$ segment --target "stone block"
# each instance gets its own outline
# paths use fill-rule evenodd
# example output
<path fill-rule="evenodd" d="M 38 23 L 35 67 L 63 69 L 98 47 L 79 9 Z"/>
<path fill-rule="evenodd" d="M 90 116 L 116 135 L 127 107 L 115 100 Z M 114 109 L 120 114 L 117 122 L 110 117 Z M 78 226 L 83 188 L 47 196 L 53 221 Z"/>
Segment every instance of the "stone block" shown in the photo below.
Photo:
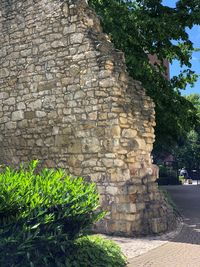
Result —
<path fill-rule="evenodd" d="M 158 234 L 166 231 L 167 227 L 167 223 L 165 222 L 160 218 L 153 218 L 151 221 L 151 230 L 154 234 Z"/>
<path fill-rule="evenodd" d="M 146 151 L 146 144 L 145 139 L 137 138 L 135 140 L 139 146 L 139 149 Z"/>
<path fill-rule="evenodd" d="M 46 112 L 42 111 L 37 111 L 35 112 L 36 116 L 36 117 L 41 118 L 42 118 L 46 116 Z"/>
<path fill-rule="evenodd" d="M 77 91 L 74 95 L 74 97 L 72 98 L 77 99 L 83 99 L 85 97 L 85 93 L 82 91 Z"/>
<path fill-rule="evenodd" d="M 115 159 L 114 162 L 114 164 L 113 165 L 117 167 L 123 167 L 125 165 L 124 161 L 119 159 Z"/>
<path fill-rule="evenodd" d="M 55 146 L 61 147 L 67 145 L 69 142 L 69 136 L 67 135 L 56 135 L 55 140 Z"/>
<path fill-rule="evenodd" d="M 17 123 L 15 122 L 10 122 L 12 121 L 5 123 L 5 128 L 9 130 L 14 129 L 18 128 L 17 127 Z"/>
<path fill-rule="evenodd" d="M 70 37 L 70 43 L 73 44 L 81 44 L 83 42 L 84 34 L 82 33 L 74 33 L 76 34 L 71 34 Z"/>
<path fill-rule="evenodd" d="M 128 124 L 128 121 L 127 118 L 121 117 L 119 119 L 121 124 Z M 127 127 L 131 127 L 128 125 L 127 125 Z"/>
<path fill-rule="evenodd" d="M 114 196 L 117 195 L 118 191 L 118 187 L 114 186 L 110 186 L 106 187 L 106 192 L 107 194 L 114 195 Z"/>
<path fill-rule="evenodd" d="M 89 159 L 91 160 L 86 160 L 82 162 L 82 167 L 93 167 L 97 165 L 97 159 Z"/>
<path fill-rule="evenodd" d="M 7 92 L 0 92 L 0 100 L 1 100 L 5 99 L 9 97 L 9 93 Z"/>
<path fill-rule="evenodd" d="M 33 119 L 36 117 L 35 111 L 25 111 L 24 114 L 24 118 L 26 119 L 30 119 L 28 120 Z"/>
<path fill-rule="evenodd" d="M 68 152 L 71 154 L 80 154 L 82 151 L 82 146 L 80 142 L 75 140 L 73 140 L 73 142 L 72 140 L 68 146 Z"/>
<path fill-rule="evenodd" d="M 96 122 L 97 118 L 97 112 L 95 111 L 96 112 L 92 112 L 88 114 L 88 119 L 91 120 L 95 120 Z"/>
<path fill-rule="evenodd" d="M 101 146 L 99 142 L 98 138 L 93 137 L 89 138 L 87 137 L 83 139 L 82 144 L 82 152 L 85 153 L 96 153 L 101 151 Z"/>
<path fill-rule="evenodd" d="M 112 136 L 113 137 L 120 137 L 121 133 L 121 128 L 118 126 L 112 126 L 110 129 L 110 133 Z"/>
<path fill-rule="evenodd" d="M 9 105 L 10 106 L 15 105 L 16 101 L 17 100 L 13 97 L 11 97 L 9 98 L 4 101 L 4 105 Z"/>
<path fill-rule="evenodd" d="M 12 120 L 15 121 L 23 120 L 24 118 L 24 112 L 20 110 L 18 111 L 14 111 L 12 114 Z"/>
<path fill-rule="evenodd" d="M 58 48 L 66 46 L 65 45 L 63 41 L 61 40 L 55 40 L 57 41 L 53 41 L 51 44 L 52 49 L 53 48 Z"/>
<path fill-rule="evenodd" d="M 74 76 L 75 76 L 80 73 L 80 69 L 78 65 L 74 64 L 70 66 L 70 70 L 69 70 L 71 75 Z"/>
<path fill-rule="evenodd" d="M 50 146 L 54 146 L 55 144 L 55 138 L 53 137 L 47 137 L 49 138 L 45 138 L 44 142 L 45 146 L 50 147 Z"/>
<path fill-rule="evenodd" d="M 40 99 L 36 99 L 38 100 L 33 101 L 28 104 L 27 103 L 27 107 L 29 107 L 32 111 L 36 110 L 40 110 L 42 106 L 42 100 Z"/>
<path fill-rule="evenodd" d="M 17 104 L 17 109 L 22 110 L 26 109 L 26 107 L 25 103 L 21 102 Z"/>
<path fill-rule="evenodd" d="M 99 85 L 100 87 L 104 88 L 108 88 L 113 86 L 114 82 L 113 80 L 109 78 L 110 79 L 104 79 L 100 80 Z"/>
<path fill-rule="evenodd" d="M 38 139 L 37 141 L 36 139 L 36 145 L 41 147 L 44 146 L 44 143 L 42 139 Z"/>
<path fill-rule="evenodd" d="M 124 129 L 122 132 L 122 137 L 127 138 L 132 138 L 136 137 L 137 133 L 137 131 L 133 129 Z"/>
<path fill-rule="evenodd" d="M 121 213 L 129 214 L 132 213 L 136 213 L 137 211 L 137 209 L 136 204 L 132 203 L 120 203 L 122 204 L 118 204 L 117 207 L 117 211 Z"/>
<path fill-rule="evenodd" d="M 113 167 L 114 167 L 114 160 L 109 158 L 107 159 L 102 159 L 102 162 L 104 166 L 108 168 Z"/>
<path fill-rule="evenodd" d="M 4 78 L 9 76 L 10 72 L 9 73 L 9 69 L 5 68 L 1 68 L 0 71 L 0 78 Z"/>

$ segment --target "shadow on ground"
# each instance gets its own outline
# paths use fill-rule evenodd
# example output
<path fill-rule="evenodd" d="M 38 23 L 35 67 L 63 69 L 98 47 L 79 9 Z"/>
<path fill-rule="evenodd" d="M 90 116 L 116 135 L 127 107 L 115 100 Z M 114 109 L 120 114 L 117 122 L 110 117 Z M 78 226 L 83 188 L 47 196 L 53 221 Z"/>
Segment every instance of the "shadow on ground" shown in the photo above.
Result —
<path fill-rule="evenodd" d="M 176 242 L 193 244 L 200 245 L 200 185 L 183 185 L 181 186 L 164 186 L 163 188 L 167 190 L 177 207 L 179 211 L 183 218 L 184 225 L 182 230 L 179 235 L 175 237 L 172 241 L 172 242 Z"/>

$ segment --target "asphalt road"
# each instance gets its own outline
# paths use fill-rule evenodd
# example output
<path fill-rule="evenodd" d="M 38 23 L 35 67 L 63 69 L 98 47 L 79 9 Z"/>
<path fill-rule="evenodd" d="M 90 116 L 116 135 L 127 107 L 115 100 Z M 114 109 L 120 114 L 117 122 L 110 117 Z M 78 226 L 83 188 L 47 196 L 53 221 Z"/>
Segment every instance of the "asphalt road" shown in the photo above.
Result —
<path fill-rule="evenodd" d="M 150 251 L 147 253 L 135 258 L 131 259 L 130 262 L 129 267 L 200 267 L 200 185 L 184 185 L 180 186 L 165 186 L 164 188 L 168 191 L 176 205 L 183 218 L 184 225 L 179 235 L 172 240 L 166 244 Z"/>
<path fill-rule="evenodd" d="M 183 217 L 184 221 L 187 223 L 196 221 L 200 223 L 200 185 L 186 185 L 182 186 L 169 186 L 163 187 L 168 191 L 176 205 L 179 211 Z"/>

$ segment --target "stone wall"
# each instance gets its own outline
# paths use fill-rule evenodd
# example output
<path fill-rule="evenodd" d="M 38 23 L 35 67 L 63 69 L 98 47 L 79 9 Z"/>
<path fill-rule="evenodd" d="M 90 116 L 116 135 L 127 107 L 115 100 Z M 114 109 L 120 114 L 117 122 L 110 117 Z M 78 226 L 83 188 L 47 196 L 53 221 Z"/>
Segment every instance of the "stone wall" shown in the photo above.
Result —
<path fill-rule="evenodd" d="M 173 217 L 172 212 L 163 199 L 157 188 L 155 181 L 157 169 L 152 163 L 150 155 L 154 139 L 154 105 L 152 101 L 146 94 L 140 83 L 127 76 L 123 53 L 114 49 L 113 45 L 102 32 L 98 19 L 94 13 L 89 8 L 84 0 L 70 0 L 66 1 L 52 0 L 1 0 L 0 5 L 0 145 L 0 163 L 15 165 L 22 161 L 28 161 L 36 158 L 42 160 L 43 164 L 52 167 L 56 166 L 65 168 L 74 175 L 88 177 L 96 182 L 100 193 L 102 206 L 107 209 L 108 213 L 106 219 L 97 225 L 99 232 L 132 235 L 163 232 L 173 225 Z"/>

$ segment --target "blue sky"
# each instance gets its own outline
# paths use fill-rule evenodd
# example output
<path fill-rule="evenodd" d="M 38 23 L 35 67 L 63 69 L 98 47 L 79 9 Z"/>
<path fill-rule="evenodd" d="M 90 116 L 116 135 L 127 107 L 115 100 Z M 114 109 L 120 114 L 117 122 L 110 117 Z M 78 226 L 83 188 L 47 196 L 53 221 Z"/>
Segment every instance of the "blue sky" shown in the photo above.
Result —
<path fill-rule="evenodd" d="M 190 40 L 194 43 L 194 47 L 196 48 L 200 48 L 200 26 L 198 25 L 197 27 L 197 25 L 192 28 L 193 29 L 188 29 L 187 31 L 190 37 Z M 200 52 L 194 52 L 192 56 L 192 62 L 191 60 L 192 66 L 192 70 L 193 70 L 198 74 L 200 74 Z M 187 95 L 193 93 L 199 93 L 200 95 L 200 76 L 199 78 L 194 87 L 195 88 L 191 88 L 188 86 L 186 90 L 182 90 L 182 94 L 185 95 Z M 176 61 L 174 61 L 170 67 L 170 74 L 171 76 L 179 74 L 180 70 L 180 67 L 178 62 Z M 175 7 L 176 0 L 163 0 L 163 4 L 173 7 Z"/>

